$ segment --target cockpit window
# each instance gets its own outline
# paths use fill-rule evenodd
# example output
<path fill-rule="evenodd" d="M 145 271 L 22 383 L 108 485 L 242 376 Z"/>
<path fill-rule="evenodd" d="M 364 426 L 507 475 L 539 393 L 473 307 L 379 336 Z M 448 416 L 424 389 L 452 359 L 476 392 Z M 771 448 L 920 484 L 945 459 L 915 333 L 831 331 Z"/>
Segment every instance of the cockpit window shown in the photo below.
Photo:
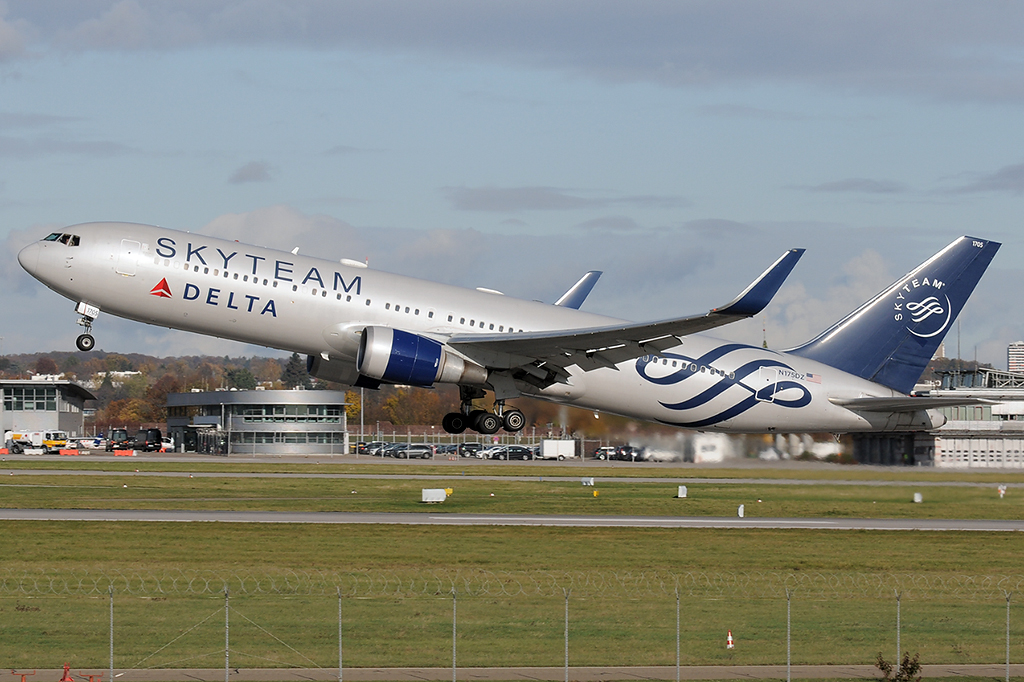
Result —
<path fill-rule="evenodd" d="M 54 241 L 62 243 L 69 246 L 80 246 L 80 236 L 64 233 L 52 233 L 42 240 L 44 241 Z"/>

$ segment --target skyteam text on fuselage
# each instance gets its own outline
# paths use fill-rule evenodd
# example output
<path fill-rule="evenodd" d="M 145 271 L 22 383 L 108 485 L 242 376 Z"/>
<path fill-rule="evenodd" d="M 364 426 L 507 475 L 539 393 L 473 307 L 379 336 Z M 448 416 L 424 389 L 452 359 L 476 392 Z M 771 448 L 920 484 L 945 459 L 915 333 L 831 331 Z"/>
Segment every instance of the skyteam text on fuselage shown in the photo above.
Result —
<path fill-rule="evenodd" d="M 811 341 L 784 352 L 720 340 L 702 332 L 759 313 L 772 299 L 804 251 L 787 250 L 733 301 L 705 314 L 646 323 L 632 323 L 579 310 L 601 273 L 588 272 L 554 304 L 516 299 L 488 289 L 467 289 L 372 270 L 356 260 L 331 261 L 151 226 L 123 223 L 92 223 L 68 227 L 22 249 L 18 260 L 27 271 L 56 292 L 74 301 L 85 331 L 76 342 L 82 351 L 93 348 L 92 326 L 101 311 L 141 322 L 306 354 L 311 375 L 349 385 L 374 388 L 386 383 L 427 387 L 441 382 L 460 385 L 461 406 L 443 419 L 443 428 L 455 434 L 469 428 L 486 434 L 523 429 L 525 416 L 504 403 L 523 394 L 569 405 L 682 427 L 729 432 L 844 432 L 930 429 L 944 423 L 936 408 L 962 401 L 908 395 L 997 251 L 999 243 L 962 236 Z M 488 390 L 494 393 L 494 411 L 473 409 L 472 400 L 485 397 Z"/>

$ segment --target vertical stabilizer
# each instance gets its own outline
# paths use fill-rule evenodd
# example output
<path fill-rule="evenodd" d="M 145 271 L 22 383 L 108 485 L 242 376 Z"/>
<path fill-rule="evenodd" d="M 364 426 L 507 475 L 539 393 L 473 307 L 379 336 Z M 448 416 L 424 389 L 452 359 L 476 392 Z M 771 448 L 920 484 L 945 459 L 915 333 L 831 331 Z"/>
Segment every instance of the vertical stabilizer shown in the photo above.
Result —
<path fill-rule="evenodd" d="M 1000 246 L 995 242 L 964 236 L 955 241 L 813 340 L 787 352 L 814 360 L 905 393 L 911 391 Z"/>

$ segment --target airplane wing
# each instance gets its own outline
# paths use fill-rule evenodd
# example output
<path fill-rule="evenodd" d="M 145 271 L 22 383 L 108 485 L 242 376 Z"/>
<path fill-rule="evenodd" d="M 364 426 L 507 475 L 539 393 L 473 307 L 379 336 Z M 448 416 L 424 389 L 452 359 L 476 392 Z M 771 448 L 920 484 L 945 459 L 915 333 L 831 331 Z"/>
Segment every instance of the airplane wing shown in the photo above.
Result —
<path fill-rule="evenodd" d="M 602 367 L 614 369 L 616 364 L 678 345 L 682 337 L 753 316 L 765 308 L 788 276 L 805 249 L 788 250 L 731 302 L 701 315 L 644 323 L 587 328 L 498 335 L 455 334 L 447 343 L 472 359 L 492 369 L 520 369 L 536 383 L 544 386 L 569 379 L 565 368 L 575 365 L 587 372 Z"/>
<path fill-rule="evenodd" d="M 854 411 L 877 412 L 909 412 L 946 407 L 966 405 L 995 405 L 997 401 L 978 398 L 961 398 L 940 396 L 930 397 L 926 396 L 918 397 L 911 397 L 871 397 L 848 399 L 831 398 L 830 402 Z"/>
<path fill-rule="evenodd" d="M 589 271 L 556 301 L 553 305 L 579 309 L 603 273 L 600 271 Z"/>

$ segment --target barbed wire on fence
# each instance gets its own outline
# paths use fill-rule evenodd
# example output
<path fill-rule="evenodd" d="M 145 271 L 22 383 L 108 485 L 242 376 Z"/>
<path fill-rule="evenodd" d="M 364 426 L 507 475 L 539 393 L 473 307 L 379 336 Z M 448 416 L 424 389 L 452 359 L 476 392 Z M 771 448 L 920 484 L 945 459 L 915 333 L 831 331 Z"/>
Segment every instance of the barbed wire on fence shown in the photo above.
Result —
<path fill-rule="evenodd" d="M 707 598 L 732 597 L 757 598 L 785 598 L 787 590 L 799 599 L 890 599 L 898 591 L 904 599 L 952 599 L 981 602 L 1024 590 L 1024 575 L 964 575 L 938 574 L 810 572 L 604 571 L 494 571 L 469 569 L 332 571 L 305 570 L 221 572 L 210 570 L 173 569 L 159 570 L 18 570 L 0 568 L 0 596 L 83 596 L 107 594 L 112 588 L 116 594 L 139 596 L 189 596 L 222 595 L 227 589 L 231 595 L 341 595 L 345 597 L 423 597 L 451 595 L 453 588 L 459 595 L 490 597 L 558 597 L 570 589 L 574 598 L 646 598 L 679 594 L 684 597 Z"/>

